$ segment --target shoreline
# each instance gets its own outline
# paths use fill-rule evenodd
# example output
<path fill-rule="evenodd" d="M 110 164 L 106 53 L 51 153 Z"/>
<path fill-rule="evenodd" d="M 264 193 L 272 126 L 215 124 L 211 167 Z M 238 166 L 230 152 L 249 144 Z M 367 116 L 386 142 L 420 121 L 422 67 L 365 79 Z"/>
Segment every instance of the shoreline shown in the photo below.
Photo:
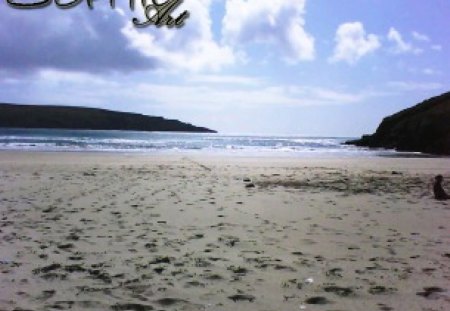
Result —
<path fill-rule="evenodd" d="M 312 157 L 342 157 L 388 155 L 421 156 L 416 153 L 396 153 L 391 150 L 371 150 L 343 144 L 350 138 L 338 137 L 318 137 L 262 135 L 261 136 L 243 135 L 209 134 L 169 133 L 151 132 L 88 131 L 37 130 L 33 131 L 22 130 L 18 132 L 5 132 L 0 143 L 5 150 L 53 151 L 92 152 L 138 153 L 163 155 L 180 153 L 185 154 L 201 154 L 236 156 L 311 158 Z"/>
<path fill-rule="evenodd" d="M 114 160 L 127 161 L 139 163 L 165 161 L 174 162 L 185 159 L 195 159 L 199 161 L 204 161 L 218 165 L 222 163 L 238 164 L 240 162 L 252 165 L 258 164 L 269 165 L 280 165 L 307 166 L 319 164 L 326 164 L 329 166 L 337 166 L 350 167 L 354 165 L 364 168 L 368 168 L 380 166 L 389 166 L 393 168 L 413 170 L 417 169 L 423 172 L 430 170 L 442 170 L 444 175 L 450 172 L 445 172 L 450 166 L 450 157 L 417 157 L 361 156 L 341 157 L 335 156 L 314 158 L 310 157 L 270 156 L 264 156 L 221 154 L 206 153 L 202 154 L 196 153 L 167 153 L 161 154 L 157 153 L 129 152 L 77 151 L 22 151 L 0 150 L 0 163 L 7 161 L 10 162 L 20 161 L 29 163 L 38 159 L 48 161 L 47 157 L 54 161 L 60 161 L 63 163 L 70 161 L 81 164 L 79 160 L 91 163 L 96 160 L 104 160 L 103 158 Z M 351 164 L 344 164 L 349 161 Z"/>

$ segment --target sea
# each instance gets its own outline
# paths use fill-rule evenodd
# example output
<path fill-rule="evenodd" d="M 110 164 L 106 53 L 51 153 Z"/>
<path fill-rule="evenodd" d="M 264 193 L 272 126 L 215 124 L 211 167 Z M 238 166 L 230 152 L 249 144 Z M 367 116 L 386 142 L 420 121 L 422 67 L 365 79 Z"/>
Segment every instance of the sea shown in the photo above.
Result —
<path fill-rule="evenodd" d="M 352 137 L 319 137 L 260 135 L 235 135 L 204 133 L 145 132 L 123 131 L 41 129 L 32 129 L 0 128 L 0 150 L 34 151 L 69 152 L 111 152 L 157 154 L 192 154 L 232 156 L 269 157 L 374 157 L 420 156 L 420 154 L 410 153 L 400 153 L 393 150 L 377 150 L 347 145 L 342 144 L 347 140 L 356 139 Z"/>

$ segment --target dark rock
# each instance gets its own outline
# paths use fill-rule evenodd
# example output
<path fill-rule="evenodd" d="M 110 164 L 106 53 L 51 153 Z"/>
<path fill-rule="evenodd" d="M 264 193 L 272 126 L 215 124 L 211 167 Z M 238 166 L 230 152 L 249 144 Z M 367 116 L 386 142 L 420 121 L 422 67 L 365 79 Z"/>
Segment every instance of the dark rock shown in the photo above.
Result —
<path fill-rule="evenodd" d="M 194 281 L 190 281 L 185 284 L 186 289 L 187 288 L 194 287 L 199 287 L 203 288 L 207 286 L 205 284 L 195 280 Z"/>
<path fill-rule="evenodd" d="M 158 245 L 156 243 L 150 242 L 152 243 L 148 243 L 144 245 L 146 248 L 156 248 Z"/>
<path fill-rule="evenodd" d="M 231 271 L 236 274 L 239 274 L 244 275 L 248 273 L 248 269 L 244 268 L 246 267 L 235 266 L 231 266 L 226 269 L 230 271 Z"/>
<path fill-rule="evenodd" d="M 74 233 L 72 233 L 66 237 L 67 240 L 78 241 L 80 237 Z"/>
<path fill-rule="evenodd" d="M 157 300 L 154 302 L 162 306 L 166 306 L 166 307 L 175 305 L 179 304 L 183 304 L 190 303 L 187 301 L 182 299 L 176 298 L 164 298 Z"/>
<path fill-rule="evenodd" d="M 330 302 L 327 298 L 319 296 L 315 297 L 312 297 L 305 300 L 305 303 L 308 304 L 315 304 L 320 305 L 329 304 Z"/>
<path fill-rule="evenodd" d="M 47 207 L 49 208 L 43 210 L 43 213 L 49 213 L 56 209 L 56 207 L 52 206 L 51 207 Z"/>
<path fill-rule="evenodd" d="M 91 277 L 95 279 L 101 280 L 106 283 L 110 284 L 112 281 L 112 280 L 108 273 L 102 271 L 97 269 L 89 269 L 88 271 Z"/>
<path fill-rule="evenodd" d="M 416 295 L 421 296 L 428 299 L 435 299 L 439 297 L 438 293 L 442 293 L 446 292 L 446 290 L 439 287 L 427 287 L 421 292 L 417 292 Z"/>
<path fill-rule="evenodd" d="M 73 248 L 75 246 L 71 243 L 67 243 L 69 244 L 61 244 L 56 247 L 58 248 L 64 250 Z"/>
<path fill-rule="evenodd" d="M 368 292 L 373 295 L 382 295 L 391 294 L 397 291 L 397 289 L 393 288 L 387 288 L 383 286 L 371 286 L 373 287 L 369 288 Z"/>
<path fill-rule="evenodd" d="M 208 280 L 223 280 L 223 277 L 221 275 L 217 274 L 208 274 L 204 275 L 204 278 Z"/>
<path fill-rule="evenodd" d="M 133 303 L 130 303 L 126 304 L 118 304 L 111 306 L 111 309 L 115 311 L 132 311 L 130 310 L 139 311 L 145 311 L 154 310 L 154 308 L 150 305 L 137 304 Z"/>
<path fill-rule="evenodd" d="M 170 258 L 166 256 L 161 256 L 163 257 L 158 257 L 153 260 L 149 263 L 150 265 L 157 264 L 169 264 L 171 263 L 171 259 Z"/>
<path fill-rule="evenodd" d="M 376 131 L 373 135 L 365 135 L 360 139 L 346 142 L 346 144 L 375 148 L 382 148 L 395 149 L 398 151 L 405 151 L 420 152 L 439 155 L 450 155 L 450 92 L 429 99 L 417 105 L 399 112 L 384 119 Z"/>
<path fill-rule="evenodd" d="M 326 273 L 327 276 L 332 277 L 338 278 L 342 278 L 342 271 L 344 271 L 340 268 L 333 268 L 329 270 Z"/>
<path fill-rule="evenodd" d="M 68 265 L 64 267 L 64 270 L 70 273 L 77 272 L 85 272 L 86 270 L 85 268 L 80 265 L 76 264 L 74 265 Z"/>
<path fill-rule="evenodd" d="M 240 239 L 238 237 L 232 236 L 222 236 L 224 237 L 219 237 L 219 239 L 218 240 L 228 246 L 231 247 L 235 246 L 236 243 L 239 243 Z"/>
<path fill-rule="evenodd" d="M 256 299 L 255 298 L 253 295 L 243 294 L 238 294 L 227 297 L 235 302 L 242 301 L 247 301 L 252 302 Z"/>
<path fill-rule="evenodd" d="M 48 306 L 48 308 L 52 309 L 61 310 L 66 310 L 71 309 L 75 302 L 73 301 L 57 301 L 53 304 Z"/>
<path fill-rule="evenodd" d="M 34 274 L 44 273 L 48 273 L 48 272 L 61 268 L 61 265 L 59 264 L 51 264 L 51 265 L 35 269 L 33 271 Z"/>
<path fill-rule="evenodd" d="M 57 273 L 49 272 L 51 273 L 46 273 L 41 275 L 41 278 L 52 281 L 55 280 L 63 280 L 67 279 L 67 275 L 62 273 Z"/>
<path fill-rule="evenodd" d="M 354 292 L 352 288 L 346 287 L 341 287 L 332 285 L 330 286 L 323 287 L 325 292 L 330 292 L 342 297 L 346 297 L 354 294 Z"/>
<path fill-rule="evenodd" d="M 273 267 L 275 270 L 282 270 L 292 272 L 296 272 L 297 270 L 295 268 L 288 266 L 280 264 L 277 264 L 273 265 Z"/>
<path fill-rule="evenodd" d="M 159 274 L 160 274 L 166 269 L 163 267 L 156 267 L 158 268 L 154 268 L 153 271 L 154 271 Z"/>

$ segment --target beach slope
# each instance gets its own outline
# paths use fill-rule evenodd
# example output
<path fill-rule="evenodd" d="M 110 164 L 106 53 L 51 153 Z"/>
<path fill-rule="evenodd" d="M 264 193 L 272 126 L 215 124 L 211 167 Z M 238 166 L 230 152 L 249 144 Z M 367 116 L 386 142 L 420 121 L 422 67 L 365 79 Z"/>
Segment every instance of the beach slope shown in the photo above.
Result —
<path fill-rule="evenodd" d="M 319 310 L 448 310 L 450 303 L 450 204 L 432 200 L 429 184 L 434 175 L 442 172 L 449 181 L 449 159 L 397 159 L 393 158 L 349 159 L 268 159 L 171 156 L 163 157 L 136 155 L 66 153 L 0 152 L 0 310 Z"/>

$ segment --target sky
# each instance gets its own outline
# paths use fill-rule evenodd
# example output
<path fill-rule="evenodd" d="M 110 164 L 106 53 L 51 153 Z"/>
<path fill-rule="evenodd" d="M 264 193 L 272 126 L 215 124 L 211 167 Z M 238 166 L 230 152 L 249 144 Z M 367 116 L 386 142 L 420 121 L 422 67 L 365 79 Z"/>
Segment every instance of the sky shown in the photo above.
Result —
<path fill-rule="evenodd" d="M 383 118 L 431 97 L 450 90 L 450 0 L 440 0 L 185 0 L 171 15 L 175 17 L 187 10 L 190 14 L 181 28 L 154 27 L 135 27 L 133 17 L 145 22 L 142 6 L 137 0 L 135 11 L 131 10 L 128 1 L 116 1 L 115 9 L 111 8 L 108 0 L 95 0 L 91 10 L 85 1 L 70 9 L 59 9 L 54 2 L 40 9 L 17 9 L 0 1 L 0 102 L 28 104 L 64 105 L 94 107 L 161 116 L 211 128 L 225 134 L 260 134 L 347 137 L 354 137 L 374 132 Z M 31 0 L 13 0 L 18 4 Z"/>

